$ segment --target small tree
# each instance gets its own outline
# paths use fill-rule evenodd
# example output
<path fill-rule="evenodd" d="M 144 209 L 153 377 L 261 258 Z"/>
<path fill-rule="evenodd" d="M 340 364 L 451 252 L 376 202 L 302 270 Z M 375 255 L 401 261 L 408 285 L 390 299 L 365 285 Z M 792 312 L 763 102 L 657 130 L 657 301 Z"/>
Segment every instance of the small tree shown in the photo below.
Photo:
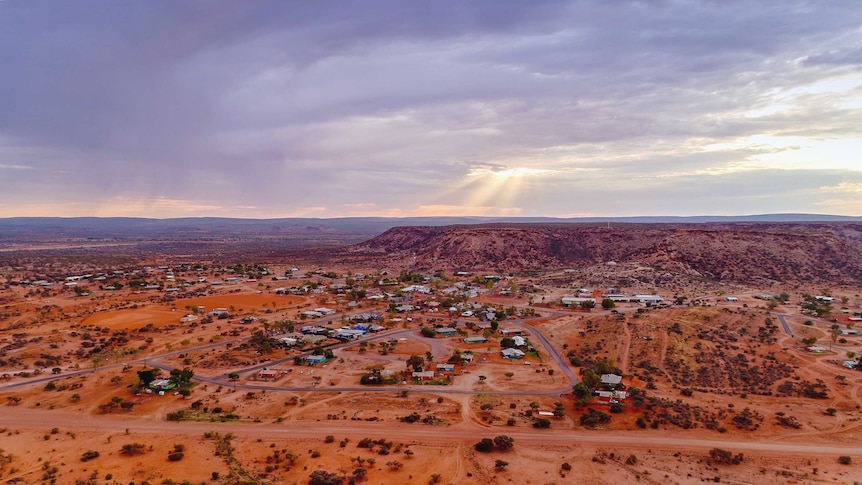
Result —
<path fill-rule="evenodd" d="M 423 371 L 424 360 L 421 356 L 415 355 L 411 355 L 408 359 L 406 363 L 407 367 L 412 367 L 415 372 L 419 372 Z"/>
<path fill-rule="evenodd" d="M 501 471 L 507 467 L 509 463 L 503 460 L 499 459 L 498 458 L 495 462 L 495 467 L 496 469 Z"/>
<path fill-rule="evenodd" d="M 491 452 L 494 448 L 494 441 L 489 438 L 484 438 L 474 445 L 475 450 L 481 452 Z"/>
<path fill-rule="evenodd" d="M 493 440 L 495 445 L 499 448 L 503 450 L 508 450 L 514 447 L 514 439 L 506 435 L 498 435 Z"/>

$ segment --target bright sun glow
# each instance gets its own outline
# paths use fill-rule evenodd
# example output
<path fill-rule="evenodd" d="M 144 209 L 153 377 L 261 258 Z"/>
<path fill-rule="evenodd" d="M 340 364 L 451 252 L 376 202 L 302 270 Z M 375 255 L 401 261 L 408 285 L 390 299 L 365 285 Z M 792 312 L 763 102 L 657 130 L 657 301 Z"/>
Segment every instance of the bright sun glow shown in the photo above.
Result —
<path fill-rule="evenodd" d="M 470 176 L 485 176 L 489 175 L 503 180 L 528 176 L 535 176 L 547 174 L 553 172 L 550 170 L 519 167 L 507 167 L 505 168 L 474 168 L 469 173 Z"/>

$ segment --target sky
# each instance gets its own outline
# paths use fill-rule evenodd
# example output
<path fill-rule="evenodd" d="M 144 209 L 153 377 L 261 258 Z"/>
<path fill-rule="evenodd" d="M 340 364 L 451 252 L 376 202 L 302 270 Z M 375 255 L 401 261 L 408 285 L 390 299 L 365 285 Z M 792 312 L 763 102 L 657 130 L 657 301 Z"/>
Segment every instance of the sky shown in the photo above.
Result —
<path fill-rule="evenodd" d="M 738 215 L 774 213 L 862 214 L 862 8 L 854 1 L 493 0 L 489 1 L 232 1 L 0 0 L 0 217 L 32 216 L 241 217 L 254 218 L 384 216 L 539 216 Z"/>

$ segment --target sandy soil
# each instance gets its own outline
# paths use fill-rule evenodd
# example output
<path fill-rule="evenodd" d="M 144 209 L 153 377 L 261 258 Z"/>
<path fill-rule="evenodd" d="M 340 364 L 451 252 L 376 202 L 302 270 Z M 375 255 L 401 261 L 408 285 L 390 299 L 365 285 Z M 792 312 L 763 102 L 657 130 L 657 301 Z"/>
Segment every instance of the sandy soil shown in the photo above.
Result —
<path fill-rule="evenodd" d="M 292 361 L 311 349 L 261 351 L 246 345 L 253 331 L 263 329 L 263 321 L 296 320 L 297 310 L 324 305 L 345 307 L 344 300 L 331 295 L 281 296 L 252 282 L 207 290 L 213 294 L 165 302 L 159 295 L 96 291 L 86 298 L 62 288 L 34 294 L 29 288 L 9 287 L 0 292 L 2 360 L 0 387 L 0 450 L 11 460 L 0 459 L 0 480 L 109 483 L 185 481 L 200 483 L 306 483 L 315 469 L 351 476 L 361 464 L 370 483 L 429 483 L 438 476 L 439 483 L 700 483 L 718 478 L 722 483 L 848 483 L 862 479 L 859 434 L 862 430 L 862 374 L 841 367 L 847 352 L 859 352 L 861 338 L 847 335 L 845 343 L 830 342 L 829 322 L 801 316 L 791 304 L 778 307 L 795 339 L 785 333 L 776 316 L 759 307 L 753 289 L 733 305 L 714 297 L 710 306 L 654 310 L 626 304 L 616 308 L 620 315 L 601 310 L 581 312 L 537 305 L 541 318 L 524 321 L 552 343 L 549 349 L 525 326 L 539 356 L 514 361 L 501 358 L 499 333 L 483 344 L 465 344 L 462 337 L 428 338 L 420 336 L 419 325 L 454 321 L 434 314 L 385 315 L 394 325 L 361 348 L 358 342 L 325 342 L 335 355 L 325 365 L 299 366 Z M 568 352 L 610 359 L 626 376 L 625 383 L 664 403 L 651 408 L 624 402 L 624 410 L 593 431 L 582 426 L 579 418 L 590 410 L 609 412 L 608 403 L 598 400 L 576 408 L 566 370 L 577 374 L 583 367 L 568 365 Z M 381 386 L 360 386 L 359 379 L 372 366 L 399 374 L 411 355 L 431 357 L 430 366 L 447 361 L 455 350 L 472 350 L 474 362 L 456 368 L 450 385 L 424 385 L 412 382 Z M 134 393 L 139 372 L 156 366 L 164 370 L 192 368 L 197 378 L 189 396 Z M 193 306 L 232 308 L 232 318 L 225 320 L 180 322 Z M 478 440 L 500 435 L 515 437 L 515 449 L 481 454 L 472 447 Z M 824 399 L 778 393 L 778 385 L 787 382 L 824 389 Z M 739 465 L 716 464 L 708 456 L 712 447 L 745 454 Z M 755 366 L 779 376 L 759 387 L 737 376 Z M 536 411 L 551 412 L 560 402 L 564 416 L 550 418 L 550 430 L 533 428 Z M 821 354 L 807 353 L 799 337 L 814 337 L 831 350 Z M 744 429 L 733 426 L 733 418 L 746 408 L 753 410 L 754 424 Z M 264 366 L 284 372 L 276 381 L 257 381 L 256 372 Z M 527 300 L 484 296 L 485 301 L 527 309 Z M 218 439 L 231 432 L 231 455 L 216 455 Z M 370 449 L 356 447 L 364 437 L 392 443 Z M 386 311 L 385 305 L 366 302 L 354 311 Z M 123 455 L 123 445 L 143 443 L 141 454 Z M 686 428 L 672 422 L 687 412 L 694 426 Z M 341 313 L 327 320 L 299 322 L 341 325 Z M 99 451 L 100 457 L 83 463 L 80 456 L 87 450 Z M 641 430 L 636 421 L 645 416 L 659 423 Z M 176 445 L 183 445 L 183 459 L 167 460 Z M 791 416 L 799 427 L 779 423 L 779 416 Z M 111 401 L 132 403 L 126 408 L 105 408 Z M 177 411 L 185 413 L 183 422 L 167 421 Z M 840 455 L 850 456 L 853 466 L 838 464 Z M 400 419 L 415 413 L 420 421 L 408 424 Z M 243 316 L 259 318 L 248 324 L 239 323 Z M 236 382 L 226 378 L 231 371 L 241 374 Z M 660 418 L 663 409 L 682 406 Z M 713 416 L 717 427 L 705 425 Z M 551 356 L 562 355 L 562 366 Z"/>

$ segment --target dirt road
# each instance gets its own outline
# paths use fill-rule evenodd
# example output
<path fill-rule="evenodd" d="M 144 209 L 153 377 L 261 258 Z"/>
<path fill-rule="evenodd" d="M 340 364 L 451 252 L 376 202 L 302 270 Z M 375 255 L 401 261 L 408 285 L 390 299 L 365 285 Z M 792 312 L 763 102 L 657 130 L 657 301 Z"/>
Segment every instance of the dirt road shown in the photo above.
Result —
<path fill-rule="evenodd" d="M 145 418 L 110 416 L 91 416 L 69 411 L 32 409 L 22 407 L 6 406 L 0 418 L 0 427 L 16 430 L 47 430 L 58 427 L 61 431 L 124 433 L 193 435 L 211 431 L 229 432 L 250 437 L 283 438 L 317 438 L 327 435 L 356 437 L 396 437 L 400 440 L 430 443 L 474 442 L 489 436 L 503 433 L 499 428 L 489 428 L 472 421 L 452 426 L 436 426 L 408 425 L 398 422 L 326 421 L 294 421 L 282 423 L 216 423 L 151 421 Z M 843 455 L 862 457 L 862 446 L 766 441 L 757 441 L 755 436 L 742 441 L 687 437 L 677 433 L 654 433 L 642 431 L 606 431 L 536 430 L 521 428 L 506 428 L 505 433 L 519 442 L 530 444 L 542 444 L 610 446 L 640 449 L 659 449 L 689 451 L 693 449 L 706 450 L 717 447 L 748 453 L 836 456 Z"/>

